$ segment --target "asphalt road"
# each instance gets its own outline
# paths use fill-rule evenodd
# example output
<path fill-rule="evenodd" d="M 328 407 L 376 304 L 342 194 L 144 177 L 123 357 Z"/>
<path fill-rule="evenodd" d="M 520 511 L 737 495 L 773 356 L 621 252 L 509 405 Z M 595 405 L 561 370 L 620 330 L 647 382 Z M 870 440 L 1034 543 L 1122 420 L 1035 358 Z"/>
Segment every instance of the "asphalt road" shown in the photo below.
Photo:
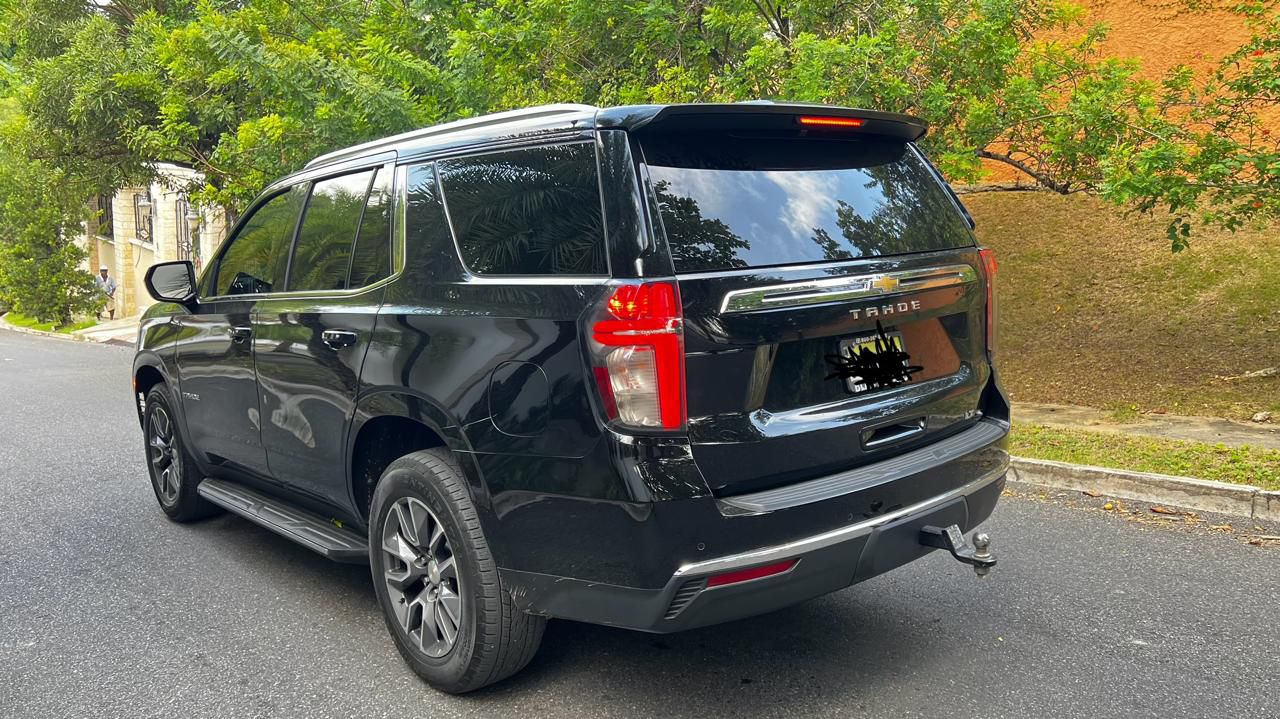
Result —
<path fill-rule="evenodd" d="M 154 504 L 129 395 L 130 350 L 0 332 L 0 694 L 0 717 L 433 717 L 792 716 L 1064 717 L 1207 716 L 1280 717 L 1280 551 L 1249 546 L 1235 536 L 1176 531 L 1026 497 L 1006 497 L 988 526 L 1002 561 L 987 582 L 940 554 L 851 589 L 772 615 L 677 635 L 658 636 L 552 621 L 538 657 L 520 676 L 462 699 L 434 693 L 403 665 L 381 622 L 366 568 L 336 565 L 231 515 L 190 526 L 170 524 Z"/>

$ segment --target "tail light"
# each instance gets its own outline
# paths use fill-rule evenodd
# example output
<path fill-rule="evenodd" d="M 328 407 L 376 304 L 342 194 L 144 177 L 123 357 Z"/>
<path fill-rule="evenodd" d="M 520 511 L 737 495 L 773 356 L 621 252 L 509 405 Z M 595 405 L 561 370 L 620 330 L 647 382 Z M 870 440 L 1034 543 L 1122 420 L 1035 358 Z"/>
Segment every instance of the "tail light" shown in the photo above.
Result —
<path fill-rule="evenodd" d="M 653 282 L 641 284 L 626 284 L 614 288 L 590 326 L 593 373 L 597 383 L 604 411 L 609 419 L 627 427 L 649 429 L 681 429 L 685 424 L 683 329 L 678 289 L 673 282 Z"/>
<path fill-rule="evenodd" d="M 980 259 L 985 280 L 987 297 L 986 308 L 986 337 L 988 352 L 994 357 L 997 351 L 998 327 L 998 310 L 996 281 L 997 273 L 997 263 L 992 249 L 984 248 L 979 251 Z"/>

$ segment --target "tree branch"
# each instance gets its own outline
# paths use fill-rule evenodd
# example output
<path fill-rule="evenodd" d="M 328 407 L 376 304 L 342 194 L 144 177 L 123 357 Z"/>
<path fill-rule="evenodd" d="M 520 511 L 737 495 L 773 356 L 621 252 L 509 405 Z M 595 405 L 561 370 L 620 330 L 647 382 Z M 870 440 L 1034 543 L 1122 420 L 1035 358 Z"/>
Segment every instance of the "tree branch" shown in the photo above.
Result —
<path fill-rule="evenodd" d="M 1068 183 L 1056 181 L 1049 175 L 1036 169 L 1025 163 L 1015 159 L 1007 154 L 997 153 L 983 149 L 979 149 L 976 154 L 982 158 L 1000 162 L 1013 167 L 1033 178 L 1036 182 L 1053 191 L 1062 194 L 1070 194 L 1073 190 Z"/>

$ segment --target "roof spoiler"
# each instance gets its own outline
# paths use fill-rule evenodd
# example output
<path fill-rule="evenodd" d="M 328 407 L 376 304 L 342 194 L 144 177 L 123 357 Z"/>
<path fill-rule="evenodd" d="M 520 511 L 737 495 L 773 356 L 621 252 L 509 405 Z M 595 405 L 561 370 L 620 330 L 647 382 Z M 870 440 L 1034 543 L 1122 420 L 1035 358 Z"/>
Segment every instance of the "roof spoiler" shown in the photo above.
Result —
<path fill-rule="evenodd" d="M 661 132 L 734 129 L 755 130 L 778 130 L 789 129 L 824 133 L 845 132 L 893 137 L 905 141 L 916 141 L 927 135 L 928 125 L 923 120 L 904 114 L 803 103 L 777 103 L 769 101 L 716 104 L 686 104 L 639 106 L 617 109 L 627 111 L 616 114 L 610 110 L 603 110 L 596 118 L 599 127 L 622 127 L 637 132 Z"/>

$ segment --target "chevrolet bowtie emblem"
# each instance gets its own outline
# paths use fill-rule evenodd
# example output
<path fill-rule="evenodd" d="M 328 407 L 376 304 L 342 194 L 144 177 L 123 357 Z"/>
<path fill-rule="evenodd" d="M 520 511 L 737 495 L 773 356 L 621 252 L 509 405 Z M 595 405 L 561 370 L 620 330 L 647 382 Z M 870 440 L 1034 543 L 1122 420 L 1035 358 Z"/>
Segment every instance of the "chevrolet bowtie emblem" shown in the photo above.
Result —
<path fill-rule="evenodd" d="M 888 293 L 897 289 L 900 284 L 900 280 L 891 276 L 882 275 L 877 277 L 870 282 L 870 286 L 883 292 Z"/>

